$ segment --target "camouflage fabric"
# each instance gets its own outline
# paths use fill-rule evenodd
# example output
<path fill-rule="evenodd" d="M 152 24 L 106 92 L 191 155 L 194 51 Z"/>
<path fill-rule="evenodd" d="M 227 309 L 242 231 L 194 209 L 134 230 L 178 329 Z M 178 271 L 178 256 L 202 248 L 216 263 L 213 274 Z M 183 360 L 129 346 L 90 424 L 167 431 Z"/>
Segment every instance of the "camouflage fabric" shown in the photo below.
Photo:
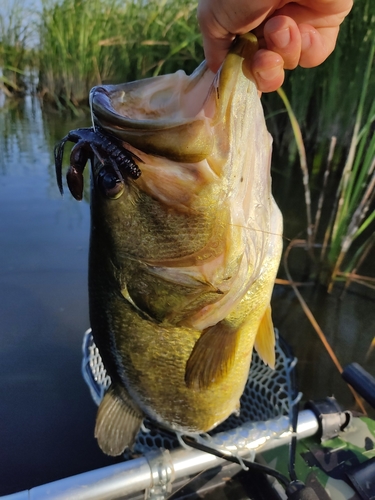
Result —
<path fill-rule="evenodd" d="M 316 437 L 307 438 L 300 441 L 297 445 L 295 468 L 298 479 L 313 488 L 320 500 L 359 500 L 375 498 L 375 421 L 365 417 L 354 417 L 351 426 L 337 437 L 320 443 Z M 261 456 L 261 460 L 271 467 L 288 476 L 289 450 L 287 445 L 264 453 Z M 357 479 L 363 477 L 357 472 L 366 469 L 368 478 L 364 490 Z"/>

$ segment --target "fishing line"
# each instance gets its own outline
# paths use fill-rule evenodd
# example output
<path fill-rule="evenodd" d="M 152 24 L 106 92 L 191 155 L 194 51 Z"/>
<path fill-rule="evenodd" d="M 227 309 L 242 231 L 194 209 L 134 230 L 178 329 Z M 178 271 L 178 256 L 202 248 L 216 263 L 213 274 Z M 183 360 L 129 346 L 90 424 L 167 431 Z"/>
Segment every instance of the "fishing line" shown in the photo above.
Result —
<path fill-rule="evenodd" d="M 292 240 L 292 239 L 287 237 L 281 233 L 276 233 L 260 229 L 249 226 L 247 226 L 239 224 L 234 224 L 230 223 L 229 225 L 233 227 L 237 227 L 245 229 L 256 232 L 260 232 L 264 234 L 268 234 L 272 236 L 279 236 L 283 239 L 289 242 L 293 241 Z"/>
<path fill-rule="evenodd" d="M 188 436 L 181 436 L 181 438 L 187 445 L 199 450 L 216 456 L 219 458 L 241 465 L 242 460 L 242 462 L 250 469 L 256 470 L 276 478 L 286 489 L 289 485 L 290 481 L 287 477 L 275 470 L 267 466 L 241 458 L 241 460 L 233 455 L 228 455 L 224 453 L 196 441 L 192 438 Z"/>
<path fill-rule="evenodd" d="M 223 453 L 216 449 L 213 449 L 203 444 L 196 441 L 192 438 L 188 436 L 181 436 L 181 439 L 188 445 L 201 451 L 207 452 L 220 458 L 241 465 L 242 462 L 250 469 L 266 474 L 275 478 L 284 486 L 287 497 L 294 500 L 319 500 L 319 499 L 315 492 L 311 487 L 307 487 L 304 483 L 296 479 L 289 480 L 286 476 L 276 470 L 264 465 L 241 458 L 241 461 L 237 457 Z"/>
<path fill-rule="evenodd" d="M 242 458 L 237 457 L 234 455 L 229 455 L 216 449 L 197 441 L 191 436 L 180 434 L 178 436 L 178 441 L 182 441 L 186 446 L 197 449 L 204 452 L 209 453 L 218 457 L 237 464 L 241 466 L 245 465 L 247 468 L 259 471 L 276 478 L 282 483 L 285 488 L 289 487 L 290 480 L 284 475 L 276 470 L 264 465 Z M 165 434 L 172 436 L 176 436 L 177 434 L 148 420 L 147 425 L 152 429 L 158 430 L 162 429 Z"/>
<path fill-rule="evenodd" d="M 96 131 L 95 121 L 94 120 L 93 103 L 93 94 L 91 91 L 89 94 L 89 101 L 90 113 L 92 125 L 93 130 Z"/>

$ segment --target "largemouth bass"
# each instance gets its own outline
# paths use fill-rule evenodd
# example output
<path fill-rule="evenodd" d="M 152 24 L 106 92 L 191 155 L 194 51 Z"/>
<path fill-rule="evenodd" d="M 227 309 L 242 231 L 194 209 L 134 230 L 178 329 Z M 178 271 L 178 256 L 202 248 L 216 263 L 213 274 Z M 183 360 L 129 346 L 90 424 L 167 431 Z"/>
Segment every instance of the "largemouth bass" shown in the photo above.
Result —
<path fill-rule="evenodd" d="M 120 85 L 95 87 L 90 94 L 94 129 L 99 134 L 97 143 L 92 144 L 91 233 L 89 265 L 90 318 L 94 339 L 112 382 L 99 407 L 95 432 L 100 447 L 109 455 L 118 455 L 133 442 L 143 418 L 147 416 L 170 429 L 182 432 L 197 433 L 209 431 L 236 411 L 247 379 L 254 345 L 266 363 L 274 365 L 274 334 L 270 311 L 270 299 L 281 252 L 282 219 L 271 193 L 270 161 L 271 143 L 255 83 L 243 74 L 242 62 L 245 52 L 257 50 L 255 37 L 247 34 L 236 41 L 217 74 L 213 74 L 203 62 L 190 77 L 183 72 Z M 68 174 L 68 184 L 78 199 L 82 187 L 81 170 L 86 159 L 79 139 L 71 158 L 76 162 Z M 100 138 L 110 138 L 100 152 Z M 128 164 L 133 168 L 132 174 L 126 171 Z"/>

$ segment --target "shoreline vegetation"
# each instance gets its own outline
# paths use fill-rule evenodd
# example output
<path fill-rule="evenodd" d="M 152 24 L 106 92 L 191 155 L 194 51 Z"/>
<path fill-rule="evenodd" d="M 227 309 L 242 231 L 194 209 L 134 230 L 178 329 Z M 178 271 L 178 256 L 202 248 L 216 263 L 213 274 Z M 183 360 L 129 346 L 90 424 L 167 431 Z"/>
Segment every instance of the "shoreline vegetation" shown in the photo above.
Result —
<path fill-rule="evenodd" d="M 41 0 L 41 9 L 35 12 L 25 7 L 25 0 L 7 0 L 8 4 L 0 15 L 0 46 L 1 88 L 8 95 L 18 96 L 30 91 L 61 109 L 86 105 L 89 91 L 94 85 L 135 80 L 172 72 L 182 69 L 190 74 L 204 58 L 201 39 L 196 19 L 197 2 L 192 0 L 84 0 Z"/>
<path fill-rule="evenodd" d="M 262 99 L 269 129 L 273 137 L 279 163 L 281 158 L 286 166 L 282 174 L 290 178 L 296 162 L 301 164 L 306 203 L 306 239 L 299 242 L 311 258 L 310 276 L 331 288 L 335 282 L 345 281 L 346 287 L 354 281 L 375 289 L 375 278 L 361 276 L 359 268 L 375 249 L 375 133 L 375 0 L 355 0 L 353 10 L 342 25 L 335 51 L 320 67 L 307 70 L 300 68 L 288 73 L 282 92 L 263 95 Z M 38 96 L 45 109 L 52 108 L 62 113 L 71 112 L 77 115 L 87 111 L 87 98 L 90 88 L 99 84 L 124 82 L 182 70 L 190 74 L 204 58 L 201 38 L 196 18 L 197 0 L 42 0 L 40 9 L 27 8 L 25 0 L 7 0 L 0 11 L 0 91 L 7 99 L 18 98 L 30 93 Z"/>

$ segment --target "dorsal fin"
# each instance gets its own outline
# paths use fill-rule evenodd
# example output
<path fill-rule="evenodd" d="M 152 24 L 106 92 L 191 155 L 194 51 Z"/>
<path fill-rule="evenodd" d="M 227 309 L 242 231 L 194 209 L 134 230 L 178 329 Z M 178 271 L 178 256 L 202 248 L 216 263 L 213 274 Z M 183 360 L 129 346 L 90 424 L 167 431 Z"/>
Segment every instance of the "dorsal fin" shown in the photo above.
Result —
<path fill-rule="evenodd" d="M 196 343 L 186 365 L 185 378 L 186 385 L 190 388 L 199 389 L 206 389 L 213 383 L 219 382 L 226 374 L 233 364 L 237 341 L 237 335 L 238 327 L 235 327 L 224 319 L 217 324 L 204 330 L 201 336 Z"/>
<path fill-rule="evenodd" d="M 275 369 L 275 336 L 273 324 L 271 314 L 271 308 L 272 307 L 268 306 L 263 316 L 259 326 L 255 341 L 254 346 L 258 354 L 262 360 L 272 368 Z"/>
<path fill-rule="evenodd" d="M 96 420 L 95 433 L 99 445 L 103 452 L 109 455 L 114 456 L 120 455 L 125 449 L 133 444 L 143 419 L 142 413 L 134 404 L 123 387 L 118 387 L 112 384 L 104 395 L 99 407 Z"/>

